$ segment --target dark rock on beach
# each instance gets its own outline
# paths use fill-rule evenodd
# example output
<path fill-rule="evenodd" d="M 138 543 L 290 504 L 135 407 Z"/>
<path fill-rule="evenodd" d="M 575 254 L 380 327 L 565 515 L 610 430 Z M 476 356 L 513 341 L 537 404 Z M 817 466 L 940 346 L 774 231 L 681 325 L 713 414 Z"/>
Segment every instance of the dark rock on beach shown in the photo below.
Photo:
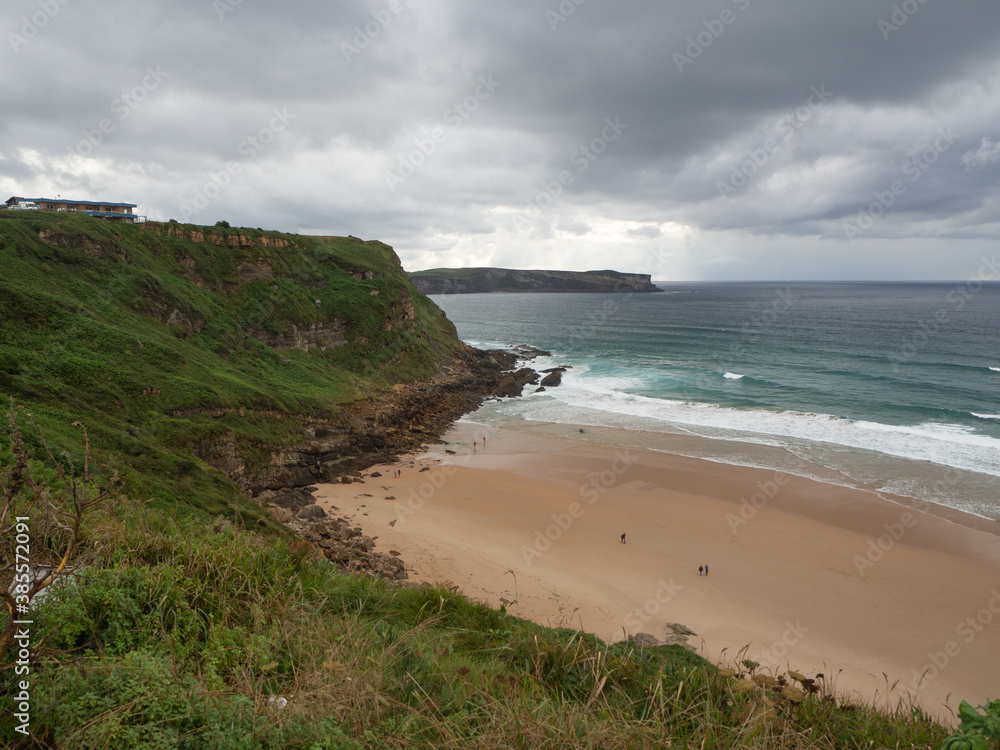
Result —
<path fill-rule="evenodd" d="M 296 520 L 303 521 L 310 521 L 325 518 L 327 514 L 319 505 L 313 504 L 301 509 L 295 516 Z"/>

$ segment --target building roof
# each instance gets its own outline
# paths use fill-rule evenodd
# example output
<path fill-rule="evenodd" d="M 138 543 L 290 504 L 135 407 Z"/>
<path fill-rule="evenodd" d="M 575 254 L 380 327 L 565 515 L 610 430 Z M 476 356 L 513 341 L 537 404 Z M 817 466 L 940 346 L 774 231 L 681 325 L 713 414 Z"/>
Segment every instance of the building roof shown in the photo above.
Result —
<path fill-rule="evenodd" d="M 51 203 L 60 203 L 84 206 L 104 206 L 127 207 L 135 208 L 138 204 L 122 203 L 118 203 L 103 201 L 82 201 L 57 198 L 30 198 L 14 197 L 7 201 L 8 202 L 19 200 L 38 203 L 42 202 Z"/>

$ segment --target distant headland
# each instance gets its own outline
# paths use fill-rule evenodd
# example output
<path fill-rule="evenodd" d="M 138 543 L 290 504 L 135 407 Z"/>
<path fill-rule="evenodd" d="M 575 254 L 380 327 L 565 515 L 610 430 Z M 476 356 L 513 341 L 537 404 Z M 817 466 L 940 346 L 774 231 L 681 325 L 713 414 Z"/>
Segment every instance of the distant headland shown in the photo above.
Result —
<path fill-rule="evenodd" d="M 575 292 L 650 293 L 664 291 L 653 285 L 649 274 L 626 273 L 610 270 L 584 271 L 525 270 L 483 267 L 479 268 L 439 268 L 410 273 L 411 282 L 424 294 L 452 294 L 506 292 Z"/>

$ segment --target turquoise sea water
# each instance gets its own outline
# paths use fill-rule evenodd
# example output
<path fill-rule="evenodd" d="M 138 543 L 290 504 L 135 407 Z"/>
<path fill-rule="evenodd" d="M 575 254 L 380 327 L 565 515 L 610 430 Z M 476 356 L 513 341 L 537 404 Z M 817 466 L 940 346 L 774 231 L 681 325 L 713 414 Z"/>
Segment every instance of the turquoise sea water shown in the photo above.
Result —
<path fill-rule="evenodd" d="M 663 294 L 512 294 L 435 296 L 466 342 L 483 347 L 529 344 L 553 352 L 532 367 L 571 366 L 560 387 L 499 403 L 491 403 L 469 418 L 494 424 L 589 426 L 618 429 L 621 441 L 733 463 L 785 470 L 830 481 L 943 504 L 1000 520 L 1000 284 L 759 284 L 667 284 Z"/>

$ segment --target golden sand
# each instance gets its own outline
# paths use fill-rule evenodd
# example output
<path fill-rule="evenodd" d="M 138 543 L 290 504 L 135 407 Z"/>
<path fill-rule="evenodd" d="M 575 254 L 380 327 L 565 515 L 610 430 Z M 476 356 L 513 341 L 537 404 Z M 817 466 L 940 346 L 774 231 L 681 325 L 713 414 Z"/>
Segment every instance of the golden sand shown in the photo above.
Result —
<path fill-rule="evenodd" d="M 540 440 L 530 435 L 493 429 L 484 450 L 481 427 L 461 423 L 446 437 L 449 444 L 391 466 L 372 467 L 383 475 L 354 485 L 321 485 L 316 500 L 353 518 L 384 552 L 399 550 L 413 581 L 447 583 L 473 598 L 543 624 L 581 628 L 611 641 L 642 631 L 664 639 L 668 623 L 681 622 L 697 634 L 690 642 L 712 662 L 749 658 L 771 671 L 823 672 L 839 691 L 893 704 L 910 694 L 930 713 L 947 719 L 962 698 L 978 704 L 1000 696 L 1000 544 L 994 523 L 938 509 L 910 508 L 869 493 L 774 472 L 567 439 Z"/>

